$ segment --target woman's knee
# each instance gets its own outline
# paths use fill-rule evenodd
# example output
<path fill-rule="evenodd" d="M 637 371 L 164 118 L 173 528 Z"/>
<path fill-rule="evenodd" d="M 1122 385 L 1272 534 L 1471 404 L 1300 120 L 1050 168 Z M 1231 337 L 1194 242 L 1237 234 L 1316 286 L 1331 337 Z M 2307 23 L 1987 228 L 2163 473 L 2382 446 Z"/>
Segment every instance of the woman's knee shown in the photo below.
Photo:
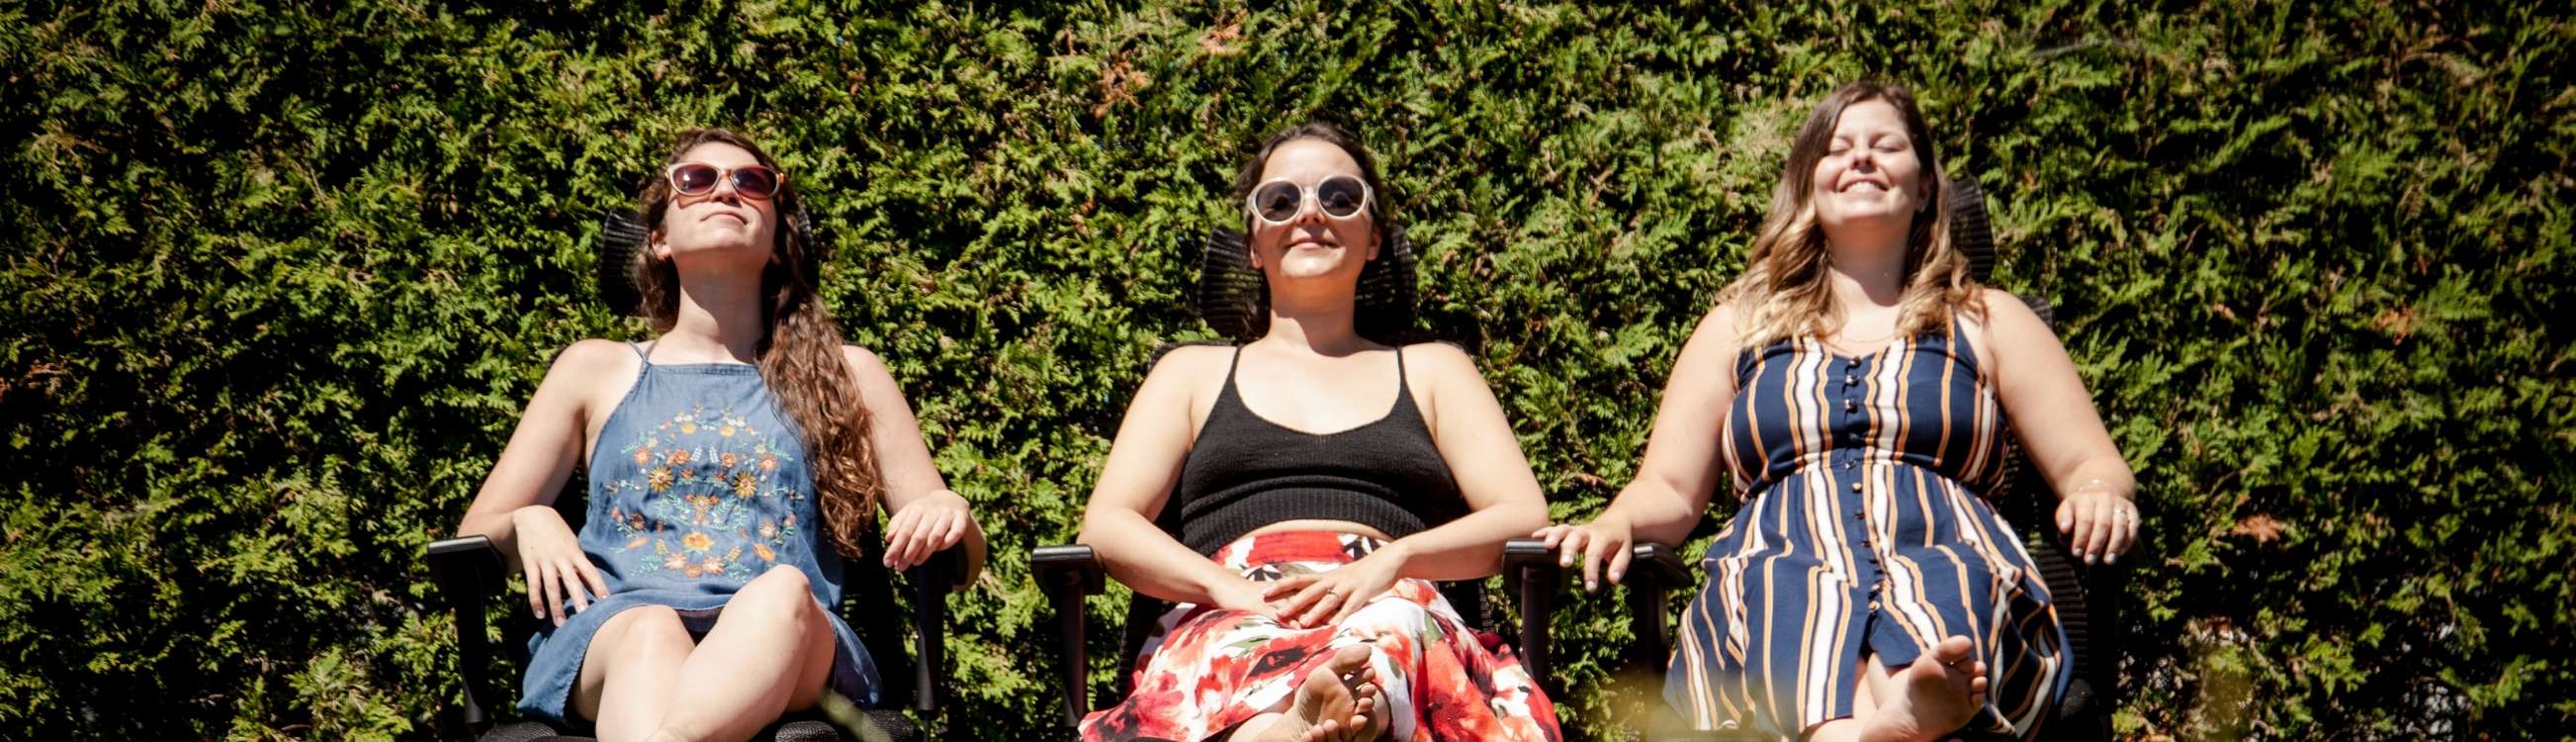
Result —
<path fill-rule="evenodd" d="M 624 610 L 604 625 L 588 653 L 593 662 L 584 666 L 604 668 L 639 660 L 650 662 L 655 658 L 685 657 L 696 641 L 675 611 L 667 606 L 647 605 Z"/>
<path fill-rule="evenodd" d="M 784 622 L 806 623 L 818 618 L 820 609 L 812 594 L 810 581 L 802 571 L 786 566 L 777 566 L 748 583 L 728 602 L 727 617 L 741 613 Z"/>
<path fill-rule="evenodd" d="M 619 625 L 618 636 L 623 643 L 636 644 L 687 644 L 693 641 L 685 625 L 675 610 L 667 606 L 647 605 L 626 609 L 610 622 Z"/>

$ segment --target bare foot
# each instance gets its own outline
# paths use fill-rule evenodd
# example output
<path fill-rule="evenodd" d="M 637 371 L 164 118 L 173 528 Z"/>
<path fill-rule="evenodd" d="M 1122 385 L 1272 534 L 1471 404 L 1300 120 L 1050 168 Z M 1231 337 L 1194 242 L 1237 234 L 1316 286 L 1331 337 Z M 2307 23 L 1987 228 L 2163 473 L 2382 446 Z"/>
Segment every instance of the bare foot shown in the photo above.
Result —
<path fill-rule="evenodd" d="M 1370 648 L 1365 645 L 1350 645 L 1337 650 L 1323 665 L 1311 671 L 1300 684 L 1285 713 L 1278 714 L 1276 720 L 1250 738 L 1261 742 L 1319 742 L 1358 739 L 1354 735 L 1368 728 L 1375 705 L 1376 686 L 1368 662 Z"/>
<path fill-rule="evenodd" d="M 1875 714 L 1865 721 L 1860 738 L 1868 742 L 1931 742 L 1966 725 L 1983 705 L 1983 695 L 1988 685 L 1986 664 L 1975 657 L 1973 643 L 1966 637 L 1954 636 L 1940 642 L 1933 650 L 1890 677 L 1900 692 L 1882 702 Z"/>

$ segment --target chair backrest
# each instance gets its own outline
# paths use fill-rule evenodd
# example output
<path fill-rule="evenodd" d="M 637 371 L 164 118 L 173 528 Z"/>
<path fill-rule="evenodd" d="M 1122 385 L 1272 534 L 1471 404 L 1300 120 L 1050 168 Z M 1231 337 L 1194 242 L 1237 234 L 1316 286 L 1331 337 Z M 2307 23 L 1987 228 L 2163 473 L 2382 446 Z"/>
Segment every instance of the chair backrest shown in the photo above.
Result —
<path fill-rule="evenodd" d="M 2042 473 L 2031 465 L 2016 435 L 2006 437 L 2007 451 L 2001 489 L 1988 494 L 1989 503 L 2022 529 L 2026 548 L 2050 589 L 2053 606 L 2069 641 L 2068 649 L 2076 676 L 2060 715 L 2106 715 L 2116 688 L 2114 642 L 2101 634 L 2117 632 L 2116 596 L 2094 594 L 2118 591 L 2116 570 L 2090 571 L 2070 553 L 2054 526 L 2055 495 Z M 1985 193 L 1973 179 L 1950 179 L 1945 196 L 1950 201 L 1952 244 L 1966 255 L 1978 283 L 1993 287 L 1993 271 L 1998 259 Z M 2049 328 L 2054 329 L 2053 305 L 2044 297 L 2017 295 Z"/>

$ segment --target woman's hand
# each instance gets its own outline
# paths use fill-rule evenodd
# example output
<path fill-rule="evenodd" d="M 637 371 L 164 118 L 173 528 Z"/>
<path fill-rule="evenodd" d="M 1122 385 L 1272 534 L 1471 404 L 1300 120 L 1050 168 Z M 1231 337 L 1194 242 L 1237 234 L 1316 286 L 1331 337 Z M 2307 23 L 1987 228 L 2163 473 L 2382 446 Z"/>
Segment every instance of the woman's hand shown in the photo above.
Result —
<path fill-rule="evenodd" d="M 1279 618 L 1278 605 L 1268 599 L 1268 592 L 1262 584 L 1239 576 L 1211 590 L 1213 597 L 1209 604 L 1220 609 L 1241 611 L 1275 620 Z"/>
<path fill-rule="evenodd" d="M 1605 514 L 1585 525 L 1555 524 L 1534 532 L 1531 537 L 1542 539 L 1548 548 L 1556 550 L 1560 556 L 1560 566 L 1572 566 L 1578 558 L 1583 564 L 1584 585 L 1587 591 L 1598 592 L 1603 565 L 1607 561 L 1607 580 L 1615 585 L 1622 580 L 1633 553 L 1634 539 L 1633 528 L 1626 518 Z"/>
<path fill-rule="evenodd" d="M 1263 598 L 1277 602 L 1277 618 L 1284 625 L 1298 629 L 1337 624 L 1392 587 L 1398 579 L 1404 557 L 1397 547 L 1390 544 L 1367 556 L 1327 572 L 1291 576 L 1271 583 L 1266 587 Z"/>
<path fill-rule="evenodd" d="M 521 566 L 526 577 L 532 614 L 542 619 L 550 618 L 555 626 L 561 626 L 569 614 L 562 612 L 563 600 L 570 598 L 573 613 L 588 609 L 592 596 L 604 598 L 608 592 L 603 579 L 580 546 L 577 537 L 558 513 L 549 505 L 530 505 L 511 511 L 513 532 Z"/>
<path fill-rule="evenodd" d="M 2140 526 L 2139 512 L 2130 497 L 2114 493 L 2109 488 L 2083 488 L 2064 498 L 2056 512 L 2057 526 L 2076 555 L 2088 564 L 2114 561 L 2134 543 Z"/>
<path fill-rule="evenodd" d="M 883 563 L 889 570 L 901 571 L 925 562 L 936 553 L 956 545 L 973 525 L 966 499 L 951 491 L 939 490 L 910 503 L 894 514 L 886 529 L 887 547 Z"/>

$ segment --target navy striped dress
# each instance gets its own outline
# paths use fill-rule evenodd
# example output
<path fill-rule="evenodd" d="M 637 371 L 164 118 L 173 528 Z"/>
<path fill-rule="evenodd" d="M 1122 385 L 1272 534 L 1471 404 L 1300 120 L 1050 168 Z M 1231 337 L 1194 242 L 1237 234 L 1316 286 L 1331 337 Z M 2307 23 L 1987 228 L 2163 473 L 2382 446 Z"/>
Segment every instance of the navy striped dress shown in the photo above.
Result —
<path fill-rule="evenodd" d="M 1950 329 L 1904 338 L 1867 357 L 1838 357 L 1810 338 L 1746 349 L 1736 361 L 1737 389 L 1720 439 L 1743 507 L 1706 552 L 1707 587 L 1686 611 L 1665 693 L 1670 704 L 1699 729 L 1746 727 L 1792 738 L 1816 724 L 1853 715 L 1864 654 L 1874 655 L 1892 672 L 1911 664 L 1945 636 L 1970 636 L 1989 667 L 1988 710 L 1969 726 L 2035 739 L 2070 675 L 2064 639 L 2045 584 L 2014 532 L 1983 497 L 2000 494 L 2006 425 L 1985 371 L 1953 321 Z"/>

